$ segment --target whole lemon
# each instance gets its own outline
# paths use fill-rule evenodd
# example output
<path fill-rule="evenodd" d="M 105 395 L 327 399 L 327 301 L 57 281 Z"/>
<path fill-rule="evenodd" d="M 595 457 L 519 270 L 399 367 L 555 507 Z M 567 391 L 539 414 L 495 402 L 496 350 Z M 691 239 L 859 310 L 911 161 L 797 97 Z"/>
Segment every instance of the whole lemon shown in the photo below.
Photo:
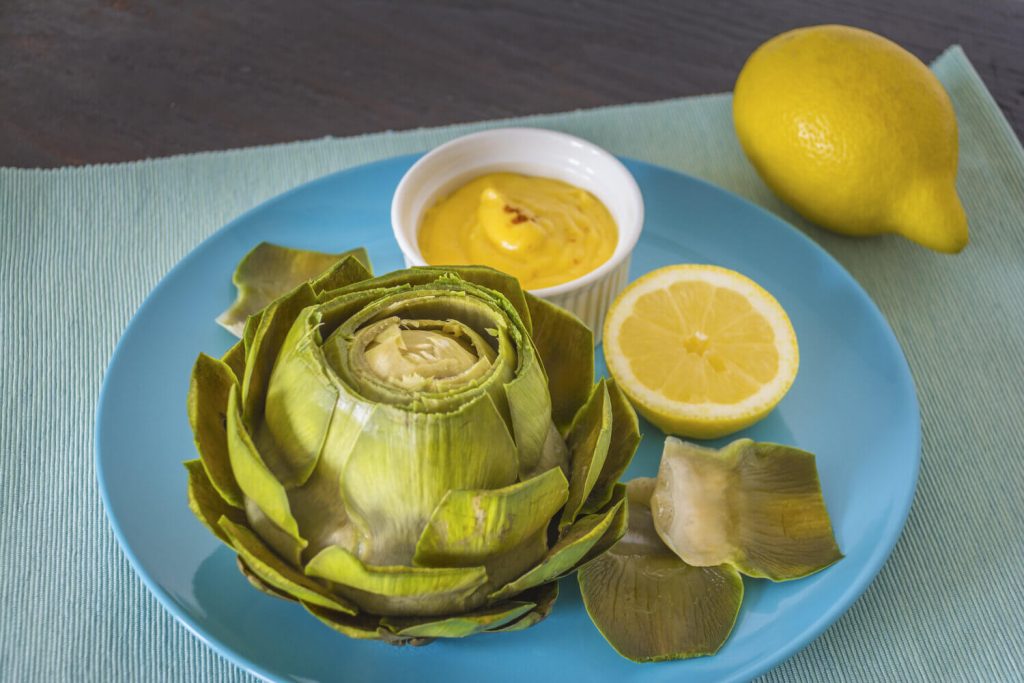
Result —
<path fill-rule="evenodd" d="M 738 76 L 733 99 L 734 124 L 742 147 L 764 181 L 784 201 L 808 219 L 835 232 L 858 236 L 895 232 L 931 249 L 954 254 L 968 244 L 968 221 L 955 189 L 958 149 L 957 124 L 950 98 L 932 72 L 917 58 L 893 42 L 868 31 L 845 26 L 827 25 L 799 28 L 779 35 L 760 46 L 749 58 Z"/>

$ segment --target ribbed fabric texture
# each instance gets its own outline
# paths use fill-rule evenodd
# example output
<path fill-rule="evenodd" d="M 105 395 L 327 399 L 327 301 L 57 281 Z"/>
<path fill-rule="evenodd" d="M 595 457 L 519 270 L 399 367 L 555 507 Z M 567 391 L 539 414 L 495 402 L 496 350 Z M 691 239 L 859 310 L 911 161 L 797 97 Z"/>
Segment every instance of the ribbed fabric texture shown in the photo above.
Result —
<path fill-rule="evenodd" d="M 48 171 L 0 169 L 0 575 L 0 681 L 252 681 L 252 677 L 222 659 L 169 617 L 133 574 L 104 517 L 94 477 L 93 421 L 101 379 L 121 330 L 157 280 L 203 239 L 239 213 L 297 184 L 346 167 L 430 147 L 473 129 L 510 123 L 505 121 L 194 155 L 127 164 Z M 971 223 L 971 243 L 960 256 L 942 256 L 895 237 L 851 240 L 808 226 L 772 196 L 744 157 L 733 134 L 728 94 L 517 119 L 514 123 L 555 128 L 587 138 L 612 151 L 678 169 L 718 184 L 772 210 L 807 232 L 846 266 L 882 308 L 907 354 L 919 393 L 923 423 L 923 458 L 917 496 L 902 538 L 876 582 L 845 616 L 805 650 L 764 677 L 766 681 L 1004 681 L 1024 679 L 1024 493 L 1024 440 L 1024 152 L 961 49 L 953 47 L 933 64 L 956 105 L 962 146 L 958 186 Z"/>

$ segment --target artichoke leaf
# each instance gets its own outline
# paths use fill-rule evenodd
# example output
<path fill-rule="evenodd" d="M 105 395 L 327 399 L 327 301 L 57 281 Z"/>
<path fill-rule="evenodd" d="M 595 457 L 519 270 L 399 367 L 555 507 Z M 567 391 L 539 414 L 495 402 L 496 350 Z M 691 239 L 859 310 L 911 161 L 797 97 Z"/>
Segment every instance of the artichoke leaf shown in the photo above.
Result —
<path fill-rule="evenodd" d="M 248 569 L 267 585 L 296 599 L 352 615 L 357 614 L 357 608 L 345 600 L 332 594 L 320 585 L 283 561 L 265 545 L 263 541 L 250 529 L 243 525 L 233 522 L 225 516 L 219 520 L 219 525 Z"/>
<path fill-rule="evenodd" d="M 685 563 L 663 544 L 655 531 L 650 508 L 650 498 L 655 479 L 634 479 L 627 484 L 628 529 L 623 539 L 610 550 L 580 569 L 577 575 L 585 607 L 599 631 L 622 656 L 637 662 L 672 660 L 714 654 L 727 639 L 734 625 L 743 597 L 742 577 L 731 566 L 693 567 Z"/>
<path fill-rule="evenodd" d="M 608 452 L 593 490 L 581 510 L 583 514 L 591 513 L 604 507 L 611 500 L 615 486 L 629 464 L 641 440 L 638 419 L 635 411 L 615 381 L 610 379 L 606 383 L 612 411 L 612 430 Z"/>
<path fill-rule="evenodd" d="M 532 338 L 547 374 L 552 406 L 552 415 L 556 425 L 562 430 L 567 429 L 578 411 L 589 398 L 594 382 L 594 340 L 592 331 L 578 318 L 561 307 L 527 293 L 526 298 L 533 324 Z"/>
<path fill-rule="evenodd" d="M 304 608 L 324 624 L 350 638 L 365 640 L 382 640 L 396 644 L 402 642 L 391 635 L 389 631 L 380 627 L 378 617 L 361 613 L 353 615 L 345 612 L 325 608 L 319 605 L 305 601 L 300 601 Z"/>
<path fill-rule="evenodd" d="M 568 496 L 568 483 L 560 469 L 552 469 L 531 479 L 498 489 L 452 490 L 446 494 L 432 514 L 418 541 L 413 561 L 418 566 L 469 566 L 482 564 L 493 556 L 512 550 L 539 532 L 545 531 L 551 519 L 564 504 Z"/>
<path fill-rule="evenodd" d="M 368 612 L 384 615 L 413 616 L 432 616 L 450 613 L 472 608 L 470 600 L 487 581 L 487 573 L 484 567 L 435 568 L 400 566 L 381 566 L 364 564 L 356 555 L 338 546 L 328 546 L 311 559 L 304 569 L 307 575 L 330 581 L 335 588 Z"/>
<path fill-rule="evenodd" d="M 556 543 L 541 562 L 528 572 L 488 596 L 491 601 L 502 600 L 553 580 L 569 572 L 583 560 L 594 546 L 601 541 L 620 516 L 620 510 L 626 501 L 621 497 L 611 503 L 607 510 L 600 514 L 587 515 L 579 518 Z"/>
<path fill-rule="evenodd" d="M 414 619 L 394 617 L 384 617 L 380 624 L 399 637 L 408 638 L 458 638 L 465 637 L 488 630 L 498 629 L 518 619 L 538 606 L 533 602 L 515 601 L 508 601 L 495 606 L 484 608 L 467 613 L 436 619 Z"/>
<path fill-rule="evenodd" d="M 569 452 L 570 482 L 569 498 L 559 524 L 559 529 L 563 530 L 575 520 L 597 483 L 607 457 L 612 435 L 612 408 L 606 381 L 602 380 L 595 385 L 590 397 L 574 418 L 566 440 Z"/>
<path fill-rule="evenodd" d="M 204 466 L 200 460 L 185 461 L 184 465 L 188 473 L 188 498 L 189 506 L 195 516 L 213 533 L 224 543 L 231 547 L 231 541 L 222 530 L 217 522 L 223 516 L 237 523 L 245 523 L 245 515 L 241 510 L 228 504 L 215 488 L 211 482 Z"/>
<path fill-rule="evenodd" d="M 500 626 L 495 626 L 487 629 L 488 632 L 511 632 L 524 630 L 542 621 L 549 615 L 558 596 L 558 582 L 553 581 L 525 592 L 517 597 L 534 602 L 535 606 L 532 610 L 517 619 Z"/>
<path fill-rule="evenodd" d="M 532 348 L 526 348 L 520 354 L 520 368 L 515 378 L 504 386 L 514 437 L 519 449 L 520 479 L 528 479 L 555 466 L 565 469 L 567 474 L 568 453 L 564 442 L 552 423 L 552 405 L 544 369 Z"/>
<path fill-rule="evenodd" d="M 187 402 L 187 409 L 196 447 L 211 482 L 224 500 L 233 507 L 242 508 L 243 504 L 242 492 L 235 478 L 229 458 L 226 426 L 229 395 L 237 384 L 233 372 L 225 363 L 200 353 L 193 368 Z"/>
<path fill-rule="evenodd" d="M 488 394 L 483 393 L 451 413 L 417 413 L 379 403 L 360 432 L 348 458 L 342 481 L 342 491 L 350 517 L 360 531 L 360 557 L 363 561 L 380 565 L 410 564 L 421 534 L 441 500 L 451 490 L 500 488 L 515 483 L 518 471 L 516 446 L 505 423 Z"/>
<path fill-rule="evenodd" d="M 280 353 L 271 373 L 264 409 L 264 419 L 257 432 L 256 442 L 268 466 L 287 488 L 304 484 L 315 468 L 325 443 L 338 399 L 339 391 L 323 361 L 317 346 L 319 316 L 314 308 L 309 310 L 294 321 L 286 337 Z"/>
<path fill-rule="evenodd" d="M 667 438 L 652 503 L 655 525 L 661 538 L 680 558 L 697 567 L 729 563 L 746 575 L 782 581 L 805 577 L 841 559 L 822 494 L 813 454 L 795 448 L 740 439 L 719 450 L 701 447 L 671 437 Z"/>
<path fill-rule="evenodd" d="M 291 513 L 287 493 L 282 485 L 264 463 L 243 424 L 240 408 L 237 385 L 233 385 L 229 394 L 227 417 L 228 450 L 231 466 L 239 486 L 245 496 L 247 513 L 251 524 L 255 525 L 261 536 L 266 538 L 267 534 L 254 522 L 254 507 L 281 533 L 274 544 L 275 550 L 295 563 L 306 542 L 299 534 L 297 523 Z"/>
<path fill-rule="evenodd" d="M 246 425 L 255 425 L 262 421 L 268 383 L 283 343 L 303 309 L 315 303 L 316 298 L 311 287 L 304 283 L 263 310 L 250 342 L 247 337 L 249 327 L 245 330 L 246 350 L 246 367 L 242 384 L 242 410 Z"/>
<path fill-rule="evenodd" d="M 235 302 L 217 318 L 217 322 L 240 338 L 246 321 L 250 315 L 264 308 L 273 301 L 302 283 L 315 278 L 340 260 L 351 255 L 368 267 L 369 262 L 366 250 L 361 248 L 340 254 L 330 254 L 289 248 L 262 241 L 242 258 L 231 279 L 238 291 Z"/>
<path fill-rule="evenodd" d="M 365 249 L 361 248 L 344 254 L 333 265 L 310 282 L 312 288 L 322 300 L 325 293 L 351 285 L 372 278 L 372 272 Z M 289 291 L 284 289 L 281 294 Z"/>
<path fill-rule="evenodd" d="M 578 568 L 607 551 L 619 541 L 626 532 L 628 523 L 628 504 L 618 505 L 616 504 L 625 498 L 626 486 L 618 482 L 613 488 L 611 501 L 601 510 L 596 514 L 602 514 L 616 506 L 617 511 L 604 534 L 575 566 L 574 568 Z"/>
<path fill-rule="evenodd" d="M 252 586 L 258 590 L 270 596 L 294 602 L 298 602 L 297 598 L 272 586 L 264 581 L 248 567 L 240 555 L 236 555 L 236 564 L 239 570 Z"/>
<path fill-rule="evenodd" d="M 240 340 L 230 347 L 226 353 L 221 357 L 221 361 L 225 363 L 232 371 L 240 386 L 244 378 L 245 366 L 245 345 L 244 340 Z"/>

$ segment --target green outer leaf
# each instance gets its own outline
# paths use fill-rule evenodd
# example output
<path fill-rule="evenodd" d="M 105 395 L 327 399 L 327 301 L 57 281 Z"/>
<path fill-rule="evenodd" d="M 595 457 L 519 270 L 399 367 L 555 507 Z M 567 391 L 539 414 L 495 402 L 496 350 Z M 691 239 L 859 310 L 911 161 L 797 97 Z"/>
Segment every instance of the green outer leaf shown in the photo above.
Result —
<path fill-rule="evenodd" d="M 578 519 L 550 550 L 546 558 L 537 566 L 516 580 L 506 585 L 489 596 L 491 600 L 501 600 L 519 594 L 525 590 L 551 581 L 571 571 L 605 535 L 619 514 L 619 510 L 624 504 L 624 499 L 620 498 L 611 504 L 609 508 L 600 514 L 587 515 Z"/>
<path fill-rule="evenodd" d="M 612 434 L 612 408 L 605 380 L 601 380 L 594 388 L 589 399 L 580 410 L 573 421 L 566 440 L 570 457 L 570 485 L 569 496 L 559 526 L 563 530 L 574 521 L 591 493 L 599 478 L 607 456 Z"/>
<path fill-rule="evenodd" d="M 264 581 L 248 567 L 240 555 L 236 555 L 236 564 L 239 570 L 253 587 L 262 592 L 273 597 L 293 602 L 298 602 L 297 598 L 272 586 Z"/>
<path fill-rule="evenodd" d="M 318 338 L 316 328 L 319 317 L 315 309 L 309 309 L 296 319 L 286 337 L 269 379 L 262 425 L 274 447 L 266 449 L 277 456 L 276 461 L 267 463 L 286 487 L 302 485 L 313 472 L 325 443 L 338 399 L 339 391 L 324 364 L 317 345 Z M 261 446 L 265 439 L 257 439 Z"/>
<path fill-rule="evenodd" d="M 246 425 L 257 425 L 262 420 L 268 383 L 274 366 L 283 344 L 294 322 L 304 308 L 316 303 L 316 297 L 312 289 L 308 284 L 304 284 L 274 302 L 263 311 L 258 326 L 253 334 L 251 342 L 246 344 L 246 368 L 242 386 L 242 410 Z"/>
<path fill-rule="evenodd" d="M 348 253 L 327 270 L 323 272 L 310 283 L 317 295 L 372 278 L 372 272 L 366 250 L 362 248 Z M 282 295 L 289 290 L 283 290 Z"/>
<path fill-rule="evenodd" d="M 307 575 L 318 577 L 329 581 L 363 609 L 376 614 L 406 616 L 431 616 L 447 614 L 473 608 L 467 602 L 487 580 L 487 573 L 484 567 L 434 568 L 366 565 L 353 554 L 338 546 L 329 546 L 312 558 L 305 568 Z"/>
<path fill-rule="evenodd" d="M 415 413 L 379 403 L 368 419 L 348 457 L 342 481 L 342 490 L 349 514 L 360 531 L 360 559 L 371 564 L 390 565 L 411 563 L 419 537 L 438 504 L 449 490 L 500 488 L 515 483 L 518 471 L 516 447 L 503 421 L 488 394 L 482 394 L 452 413 Z"/>
<path fill-rule="evenodd" d="M 655 530 L 650 511 L 650 497 L 654 479 L 634 479 L 628 484 L 629 530 L 620 543 L 579 570 L 577 574 L 585 606 L 598 630 L 621 655 L 634 661 L 660 661 L 714 654 L 727 639 L 734 625 L 743 598 L 743 581 L 731 566 L 695 567 L 687 565 L 662 544 Z"/>
<path fill-rule="evenodd" d="M 421 566 L 469 566 L 482 564 L 490 557 L 513 549 L 541 530 L 545 530 L 554 515 L 564 504 L 568 496 L 568 483 L 560 470 L 553 469 L 529 480 L 498 489 L 452 490 L 447 493 L 434 511 L 417 544 L 413 562 Z"/>
<path fill-rule="evenodd" d="M 813 454 L 790 447 L 774 444 L 756 444 L 748 439 L 737 440 L 718 451 L 671 438 L 667 438 L 652 502 L 659 513 L 655 519 L 659 536 L 684 560 L 698 567 L 728 562 L 747 575 L 779 581 L 800 578 L 816 572 L 841 559 L 820 487 Z"/>
<path fill-rule="evenodd" d="M 515 379 L 504 385 L 513 431 L 519 452 L 519 477 L 524 480 L 549 469 L 551 460 L 560 464 L 567 459 L 562 438 L 549 442 L 549 436 L 552 430 L 551 403 L 545 372 L 537 357 L 533 356 L 530 362 L 521 368 Z M 560 452 L 553 454 L 545 451 L 554 447 Z"/>
<path fill-rule="evenodd" d="M 532 610 L 521 617 L 504 625 L 487 629 L 490 633 L 520 631 L 535 625 L 546 618 L 550 613 L 558 595 L 558 582 L 553 581 L 525 592 L 518 597 L 535 602 L 536 606 Z"/>
<path fill-rule="evenodd" d="M 357 609 L 345 600 L 333 595 L 323 587 L 284 562 L 271 551 L 255 533 L 244 525 L 235 523 L 226 517 L 222 517 L 218 525 L 231 540 L 231 544 L 250 570 L 261 580 L 273 588 L 300 600 L 350 614 L 357 614 Z"/>
<path fill-rule="evenodd" d="M 554 423 L 562 430 L 567 428 L 590 395 L 594 382 L 594 341 L 592 331 L 579 319 L 561 307 L 527 293 L 526 300 L 533 322 L 532 339 L 548 376 Z"/>
<path fill-rule="evenodd" d="M 241 489 L 247 498 L 281 530 L 297 541 L 300 545 L 304 545 L 295 520 L 291 514 L 287 494 L 284 488 L 263 462 L 243 424 L 240 411 L 237 386 L 233 386 L 229 396 L 227 418 L 228 448 L 232 468 Z"/>
<path fill-rule="evenodd" d="M 383 640 L 395 643 L 400 642 L 387 631 L 379 627 L 379 617 L 363 614 L 351 615 L 334 610 L 326 609 L 320 606 L 303 601 L 302 605 L 311 614 L 327 626 L 351 638 L 366 640 Z"/>
<path fill-rule="evenodd" d="M 340 254 L 327 254 L 319 252 L 295 249 L 262 242 L 245 255 L 238 265 L 232 279 L 238 291 L 234 304 L 217 318 L 217 322 L 237 336 L 241 336 L 247 318 L 298 285 L 316 277 L 332 266 L 350 255 L 367 266 L 369 262 L 366 250 L 361 248 Z"/>
<path fill-rule="evenodd" d="M 198 519 L 225 544 L 232 546 L 231 542 L 218 525 L 218 520 L 223 516 L 228 518 L 237 523 L 244 523 L 245 517 L 243 512 L 227 503 L 215 488 L 210 480 L 205 468 L 200 460 L 185 461 L 184 465 L 188 473 L 188 495 L 189 507 Z"/>
<path fill-rule="evenodd" d="M 221 357 L 221 361 L 225 363 L 232 371 L 236 380 L 240 385 L 244 378 L 245 366 L 245 345 L 244 341 L 240 339 Z"/>
<path fill-rule="evenodd" d="M 381 625 L 400 637 L 431 638 L 462 638 L 488 630 L 499 628 L 523 616 L 536 607 L 536 603 L 528 602 L 510 601 L 468 613 L 432 620 L 386 617 L 381 620 Z"/>
<path fill-rule="evenodd" d="M 628 505 L 620 505 L 605 533 L 574 567 L 578 568 L 607 551 L 619 541 L 627 530 L 628 522 Z M 605 510 L 625 498 L 626 486 L 618 482 L 613 488 L 612 498 Z"/>
<path fill-rule="evenodd" d="M 612 415 L 612 429 L 608 453 L 594 487 L 581 512 L 587 514 L 603 508 L 611 499 L 615 486 L 629 464 L 641 440 L 637 415 L 625 395 L 614 381 L 609 379 L 606 383 L 610 400 Z"/>
<path fill-rule="evenodd" d="M 227 436 L 225 427 L 229 395 L 237 384 L 234 374 L 226 364 L 203 354 L 199 354 L 193 368 L 187 403 L 187 409 L 196 447 L 211 482 L 226 502 L 233 507 L 241 508 L 243 504 L 242 493 L 237 483 L 229 460 Z"/>

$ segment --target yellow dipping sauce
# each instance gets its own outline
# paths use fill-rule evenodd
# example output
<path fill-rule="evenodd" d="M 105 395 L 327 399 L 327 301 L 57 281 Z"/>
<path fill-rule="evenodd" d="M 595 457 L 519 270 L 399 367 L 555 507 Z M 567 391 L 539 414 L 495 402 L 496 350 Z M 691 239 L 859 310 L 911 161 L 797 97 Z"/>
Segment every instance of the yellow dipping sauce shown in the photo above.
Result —
<path fill-rule="evenodd" d="M 558 180 L 510 173 L 493 173 L 476 178 L 435 203 L 423 216 L 418 235 L 419 248 L 425 261 L 433 265 L 487 265 L 515 276 L 526 289 L 546 288 L 575 279 L 593 270 L 610 258 L 617 245 L 617 225 L 605 205 L 588 191 Z"/>

